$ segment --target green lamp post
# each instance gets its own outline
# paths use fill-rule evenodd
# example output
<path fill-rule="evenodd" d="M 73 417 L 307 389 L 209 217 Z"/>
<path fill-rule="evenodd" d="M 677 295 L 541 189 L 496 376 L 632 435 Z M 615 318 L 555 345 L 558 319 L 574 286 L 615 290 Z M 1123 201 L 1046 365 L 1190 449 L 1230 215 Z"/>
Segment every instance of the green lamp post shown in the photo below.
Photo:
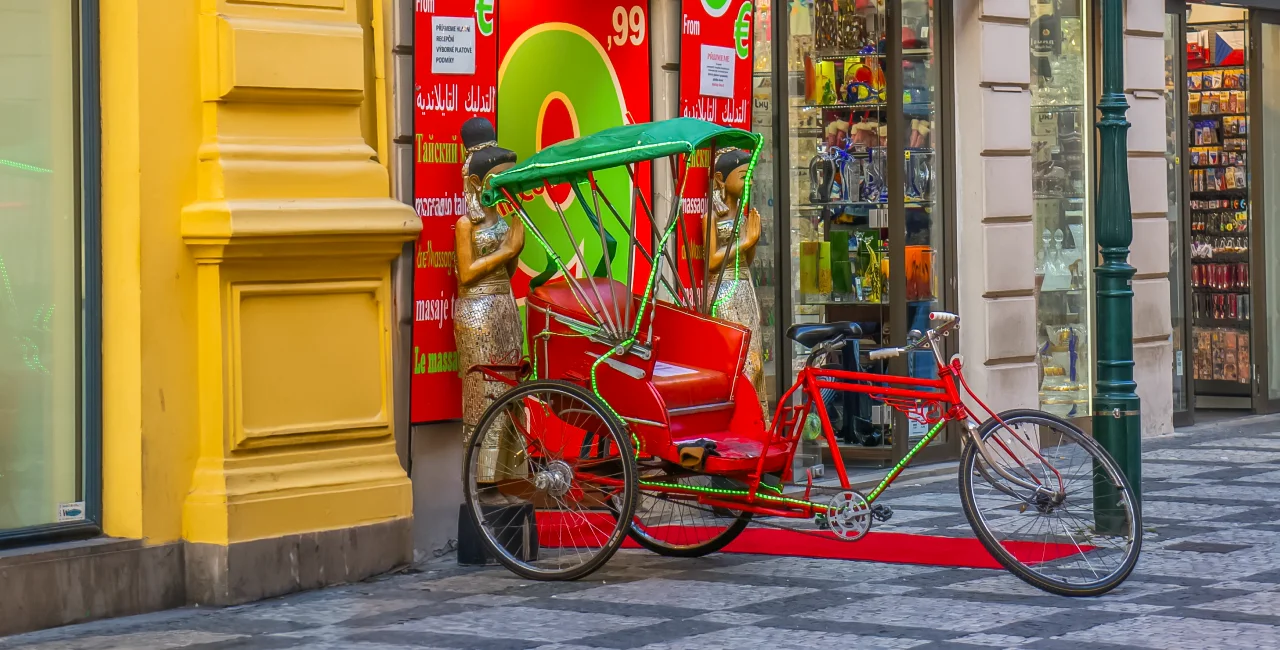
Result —
<path fill-rule="evenodd" d="M 1100 117 L 1097 123 L 1101 149 L 1095 231 L 1102 262 L 1096 269 L 1097 371 L 1093 415 L 1093 435 L 1120 465 L 1140 502 L 1141 468 L 1140 404 L 1135 382 L 1132 338 L 1133 300 L 1132 279 L 1136 271 L 1128 262 L 1132 237 L 1132 221 L 1127 162 L 1127 101 L 1123 89 L 1124 63 L 1123 0 L 1102 0 L 1102 95 L 1098 106 Z M 1115 492 L 1109 484 L 1094 483 L 1099 512 L 1114 512 Z M 1098 521 L 1099 528 L 1108 522 Z"/>

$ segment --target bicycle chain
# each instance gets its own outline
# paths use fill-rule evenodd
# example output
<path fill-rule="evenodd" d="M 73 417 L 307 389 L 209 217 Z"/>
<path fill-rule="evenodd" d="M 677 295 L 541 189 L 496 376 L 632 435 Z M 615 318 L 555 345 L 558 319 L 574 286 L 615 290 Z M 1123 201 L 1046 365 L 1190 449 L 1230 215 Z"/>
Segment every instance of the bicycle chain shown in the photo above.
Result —
<path fill-rule="evenodd" d="M 833 539 L 832 535 L 824 534 L 824 529 L 806 530 L 769 522 L 753 515 L 750 523 L 776 529 L 788 531 L 823 539 Z M 706 506 L 696 502 L 673 499 L 661 494 L 649 493 L 640 490 L 641 496 L 646 496 L 710 513 L 725 518 L 715 512 L 715 508 Z M 813 487 L 809 492 L 820 491 L 836 494 L 857 490 L 845 490 L 841 488 Z M 860 540 L 845 540 L 836 534 L 834 540 L 855 542 Z M 767 515 L 763 519 L 771 519 L 775 516 Z M 875 518 L 872 514 L 874 527 Z"/>

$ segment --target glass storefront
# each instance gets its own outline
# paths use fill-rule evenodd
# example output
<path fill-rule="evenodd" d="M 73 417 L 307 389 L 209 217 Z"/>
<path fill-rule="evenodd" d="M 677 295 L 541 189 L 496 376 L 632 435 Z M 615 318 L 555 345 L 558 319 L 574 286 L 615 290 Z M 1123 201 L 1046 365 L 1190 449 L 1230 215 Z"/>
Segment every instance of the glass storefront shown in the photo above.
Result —
<path fill-rule="evenodd" d="M 18 530 L 85 519 L 84 437 L 81 424 L 82 387 L 81 276 L 81 180 L 78 142 L 77 11 L 75 0 L 25 1 L 0 1 L 0 162 L 0 535 Z"/>
<path fill-rule="evenodd" d="M 928 312 L 945 308 L 940 273 L 946 268 L 943 169 L 940 128 L 943 124 L 938 12 L 929 0 L 842 2 L 835 0 L 790 1 L 785 39 L 786 89 L 778 93 L 779 111 L 785 110 L 786 140 L 779 169 L 785 170 L 789 275 L 790 323 L 851 321 L 861 326 L 863 340 L 845 350 L 845 369 L 925 377 L 937 373 L 930 351 L 888 363 L 868 363 L 858 351 L 905 344 L 909 331 L 929 328 Z M 926 430 L 889 406 L 861 395 L 831 392 L 828 405 L 844 456 L 882 461 L 899 455 Z M 788 340 L 790 365 L 784 382 L 792 382 L 806 358 L 806 349 Z"/>
<path fill-rule="evenodd" d="M 1280 135 L 1280 92 L 1274 87 L 1280 52 L 1280 11 L 1169 2 L 1166 10 L 1170 32 L 1166 40 L 1168 74 L 1176 79 L 1169 87 L 1170 160 L 1181 163 L 1179 173 L 1170 172 L 1171 271 L 1170 276 L 1174 333 L 1174 401 L 1178 424 L 1189 424 L 1200 409 L 1226 409 L 1264 413 L 1280 410 L 1280 354 L 1273 345 L 1280 271 L 1271 248 L 1280 245 L 1278 218 L 1280 199 Z"/>
<path fill-rule="evenodd" d="M 1033 180 L 1038 352 L 1037 357 L 1040 373 L 1040 408 L 1062 417 L 1088 417 L 1092 380 L 1091 319 L 1092 251 L 1092 146 L 1093 111 L 1087 83 L 1086 26 L 1091 18 L 1087 10 L 1089 3 L 1075 0 L 1031 0 L 1031 79 Z"/>
<path fill-rule="evenodd" d="M 752 189 L 751 205 L 759 212 L 761 219 L 761 234 L 751 272 L 756 286 L 762 320 L 760 327 L 766 389 L 769 404 L 775 407 L 779 394 L 777 371 L 778 308 L 776 299 L 778 284 L 777 249 L 777 208 L 775 204 L 776 186 L 774 177 L 775 151 L 772 75 L 773 71 L 771 50 L 773 26 L 771 0 L 756 0 L 753 46 L 753 130 L 763 136 L 761 158 L 756 168 Z"/>

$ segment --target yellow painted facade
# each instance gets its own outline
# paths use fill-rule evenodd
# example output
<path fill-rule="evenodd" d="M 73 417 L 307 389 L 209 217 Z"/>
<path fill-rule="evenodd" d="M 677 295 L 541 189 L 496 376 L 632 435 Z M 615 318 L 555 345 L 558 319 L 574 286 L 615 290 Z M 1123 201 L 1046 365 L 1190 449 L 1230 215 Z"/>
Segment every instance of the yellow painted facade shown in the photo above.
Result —
<path fill-rule="evenodd" d="M 159 542 L 179 540 L 223 544 L 383 522 L 411 516 L 411 490 L 394 447 L 391 262 L 421 227 L 412 209 L 392 199 L 387 166 L 384 0 L 101 0 L 101 35 L 103 137 L 104 341 L 104 513 L 106 534 Z"/>

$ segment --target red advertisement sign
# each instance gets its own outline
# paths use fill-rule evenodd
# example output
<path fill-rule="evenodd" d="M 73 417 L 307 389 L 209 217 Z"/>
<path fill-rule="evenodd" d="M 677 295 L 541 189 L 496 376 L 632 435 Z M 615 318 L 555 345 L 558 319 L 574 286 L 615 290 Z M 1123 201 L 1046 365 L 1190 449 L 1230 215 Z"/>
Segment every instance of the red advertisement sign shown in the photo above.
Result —
<path fill-rule="evenodd" d="M 747 130 L 751 129 L 753 14 L 753 3 L 749 0 L 682 0 L 680 75 L 680 115 Z M 684 222 L 690 233 L 690 251 L 680 246 L 681 279 L 686 287 L 700 286 L 704 267 L 704 215 L 708 213 L 712 151 L 699 152 L 689 167 L 689 175 L 682 201 Z M 695 278 L 688 278 L 686 258 L 692 254 Z"/>
<path fill-rule="evenodd" d="M 648 0 L 544 0 L 537 2 L 504 2 L 499 13 L 500 62 L 497 89 L 502 100 L 498 108 L 499 144 L 515 151 L 521 161 L 551 144 L 620 125 L 651 121 L 651 99 Z M 604 275 L 606 265 L 611 276 L 627 282 L 630 234 L 610 215 L 600 217 L 609 237 L 603 247 L 595 229 L 568 185 L 530 193 L 522 201 L 534 223 L 550 224 L 541 231 L 573 275 Z M 514 295 L 522 304 L 530 286 L 538 286 L 564 273 L 530 236 L 526 243 L 513 284 Z M 597 183 L 625 218 L 634 183 L 624 168 L 596 173 Z M 642 164 L 635 182 L 646 200 L 651 200 L 651 169 Z M 651 236 L 646 217 L 637 208 L 637 235 L 643 243 Z M 643 285 L 650 270 L 646 264 L 636 263 L 630 285 Z M 575 236 L 571 241 L 561 224 L 556 204 L 562 208 Z"/>
<path fill-rule="evenodd" d="M 417 0 L 415 20 L 415 141 L 414 146 L 415 208 L 424 225 L 415 253 L 411 407 L 411 421 L 418 423 L 461 418 L 461 385 L 452 316 L 456 294 L 454 224 L 466 212 L 461 175 L 465 152 L 459 133 L 463 122 L 477 116 L 497 120 L 497 38 L 494 0 Z"/>

